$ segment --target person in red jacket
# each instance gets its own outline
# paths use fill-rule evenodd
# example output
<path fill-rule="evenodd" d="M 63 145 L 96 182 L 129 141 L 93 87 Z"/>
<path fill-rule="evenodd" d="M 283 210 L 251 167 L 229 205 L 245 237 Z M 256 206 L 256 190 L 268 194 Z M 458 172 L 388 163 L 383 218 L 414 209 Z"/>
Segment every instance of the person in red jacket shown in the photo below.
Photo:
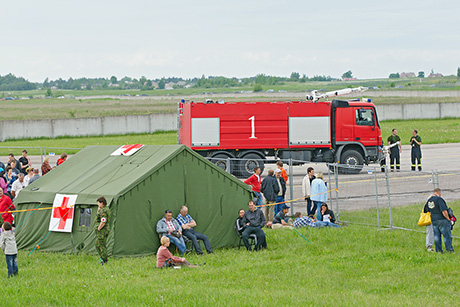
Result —
<path fill-rule="evenodd" d="M 259 206 L 264 205 L 262 195 L 260 190 L 262 181 L 260 175 L 261 171 L 259 167 L 255 167 L 254 170 L 254 174 L 243 182 L 247 184 L 252 186 L 252 190 L 256 196 L 255 202 L 257 206 Z"/>
<path fill-rule="evenodd" d="M 5 213 L 3 212 L 15 210 L 15 207 L 11 200 L 8 196 L 3 194 L 3 189 L 0 189 L 0 211 L 4 222 L 8 222 L 13 225 L 13 217 L 11 213 Z"/>
<path fill-rule="evenodd" d="M 61 165 L 62 163 L 66 161 L 67 157 L 67 155 L 65 152 L 61 154 L 61 158 L 57 160 L 57 165 Z"/>

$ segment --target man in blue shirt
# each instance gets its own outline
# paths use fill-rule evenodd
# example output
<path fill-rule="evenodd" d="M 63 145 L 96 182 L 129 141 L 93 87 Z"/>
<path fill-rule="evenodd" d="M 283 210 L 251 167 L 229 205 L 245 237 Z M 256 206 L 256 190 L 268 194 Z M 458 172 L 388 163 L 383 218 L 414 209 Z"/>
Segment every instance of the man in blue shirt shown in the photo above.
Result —
<path fill-rule="evenodd" d="M 207 236 L 198 232 L 194 231 L 193 228 L 196 227 L 196 223 L 188 213 L 188 209 L 185 205 L 181 207 L 179 215 L 177 217 L 178 222 L 182 228 L 182 234 L 186 237 L 191 240 L 196 251 L 198 255 L 203 255 L 200 244 L 199 244 L 198 240 L 202 240 L 208 253 L 213 253 L 211 245 L 209 240 Z"/>
<path fill-rule="evenodd" d="M 447 252 L 454 252 L 452 245 L 451 222 L 450 218 L 447 211 L 448 209 L 445 201 L 441 196 L 441 191 L 439 188 L 435 188 L 433 194 L 427 201 L 424 207 L 424 212 L 431 212 L 431 219 L 433 227 L 436 252 L 443 253 L 441 235 L 444 237 L 444 241 Z"/>

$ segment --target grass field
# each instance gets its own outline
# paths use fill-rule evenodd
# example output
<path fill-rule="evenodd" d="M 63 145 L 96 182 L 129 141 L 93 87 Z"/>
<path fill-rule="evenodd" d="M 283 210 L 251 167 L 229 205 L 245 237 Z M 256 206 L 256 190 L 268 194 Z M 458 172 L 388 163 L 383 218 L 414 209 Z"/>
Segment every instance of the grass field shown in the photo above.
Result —
<path fill-rule="evenodd" d="M 186 258 L 193 263 L 207 263 L 199 268 L 165 269 L 155 269 L 156 260 L 154 255 L 140 258 L 111 259 L 107 266 L 99 266 L 96 255 L 80 254 L 76 255 L 49 253 L 37 251 L 27 258 L 27 251 L 19 251 L 19 276 L 7 281 L 6 265 L 0 268 L 0 279 L 3 279 L 3 305 L 32 306 L 156 306 L 160 305 L 193 306 L 415 306 L 456 306 L 460 298 L 460 283 L 459 240 L 454 238 L 453 245 L 458 254 L 438 254 L 425 251 L 425 234 L 399 230 L 379 230 L 375 227 L 366 227 L 350 224 L 342 228 L 303 229 L 299 230 L 311 243 L 307 242 L 291 229 L 267 230 L 268 250 L 252 253 L 234 248 L 215 250 L 215 254 L 202 256 L 191 255 Z M 411 222 L 417 223 L 421 205 L 393 209 L 396 215 L 409 215 Z M 452 206 L 456 212 L 460 212 L 460 202 Z M 458 236 L 460 226 L 456 225 L 453 234 Z"/>
<path fill-rule="evenodd" d="M 106 98 L 90 98 L 74 99 L 76 98 L 50 99 L 11 100 L 1 101 L 2 107 L 7 111 L 2 113 L 2 120 L 26 120 L 43 119 L 76 118 L 134 115 L 138 115 L 156 113 L 173 113 L 177 112 L 177 103 L 183 98 L 202 102 L 205 98 L 195 98 L 192 96 L 171 96 L 169 97 L 146 97 L 127 99 L 126 97 Z M 388 104 L 431 103 L 447 103 L 460 101 L 459 97 L 372 97 L 372 101 L 377 105 Z M 269 97 L 257 96 L 246 97 L 244 96 L 224 97 L 225 101 L 230 102 L 273 101 L 281 101 L 300 100 L 305 99 L 304 96 L 290 96 L 288 92 L 286 95 Z"/>

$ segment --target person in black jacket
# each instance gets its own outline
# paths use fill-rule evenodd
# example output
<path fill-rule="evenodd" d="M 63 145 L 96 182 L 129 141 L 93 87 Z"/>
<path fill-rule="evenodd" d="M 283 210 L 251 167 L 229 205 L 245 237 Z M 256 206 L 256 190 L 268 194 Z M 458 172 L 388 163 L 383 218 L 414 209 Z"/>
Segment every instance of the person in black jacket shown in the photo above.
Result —
<path fill-rule="evenodd" d="M 238 216 L 239 215 L 236 221 L 236 226 L 235 224 L 236 229 L 240 236 L 243 232 L 246 227 L 246 226 L 243 222 L 243 218 L 245 213 L 244 209 L 240 209 L 238 212 Z"/>
<path fill-rule="evenodd" d="M 448 214 L 448 210 L 447 205 L 445 201 L 441 196 L 441 189 L 435 188 L 433 194 L 427 201 L 424 207 L 424 212 L 431 212 L 431 219 L 433 227 L 435 248 L 437 253 L 443 253 L 441 236 L 444 237 L 444 241 L 447 252 L 454 252 L 452 245 L 452 240 L 451 227 L 452 223 L 451 219 Z"/>
<path fill-rule="evenodd" d="M 270 208 L 276 201 L 277 196 L 280 191 L 278 183 L 274 175 L 274 170 L 268 170 L 268 176 L 262 181 L 261 188 L 261 192 L 263 193 L 266 200 L 266 206 L 262 207 L 265 209 L 263 211 L 266 221 L 271 221 L 274 217 L 274 210 L 273 206 Z"/>
<path fill-rule="evenodd" d="M 252 251 L 249 241 L 249 237 L 251 234 L 255 234 L 257 238 L 257 243 L 255 247 L 256 251 L 262 248 L 267 248 L 265 233 L 262 229 L 266 222 L 265 218 L 262 211 L 257 209 L 255 204 L 252 200 L 248 202 L 249 210 L 244 213 L 243 220 L 243 224 L 246 226 L 242 234 L 242 238 L 245 245 L 248 251 Z"/>
<path fill-rule="evenodd" d="M 321 206 L 321 221 L 328 221 L 332 223 L 335 223 L 336 220 L 335 217 L 333 210 L 329 209 L 327 203 L 323 203 Z"/>
<path fill-rule="evenodd" d="M 284 179 L 281 175 L 281 173 L 282 173 L 280 169 L 276 169 L 275 172 L 275 177 L 279 188 L 279 192 L 277 194 L 276 201 L 277 205 L 274 206 L 274 216 L 275 216 L 282 210 L 281 207 L 282 207 L 284 202 L 285 202 L 286 184 Z"/>

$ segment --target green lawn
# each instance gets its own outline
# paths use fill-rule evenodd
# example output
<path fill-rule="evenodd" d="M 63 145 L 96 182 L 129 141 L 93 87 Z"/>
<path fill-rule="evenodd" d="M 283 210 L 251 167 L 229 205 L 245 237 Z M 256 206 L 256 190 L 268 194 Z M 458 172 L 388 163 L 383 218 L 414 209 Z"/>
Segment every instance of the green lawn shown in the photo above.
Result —
<path fill-rule="evenodd" d="M 36 251 L 28 258 L 27 251 L 19 251 L 19 276 L 7 281 L 6 265 L 1 270 L 0 279 L 3 279 L 3 305 L 100 306 L 150 306 L 155 305 L 186 306 L 265 306 L 327 306 L 331 305 L 346 306 L 455 306 L 460 298 L 460 269 L 459 254 L 438 254 L 425 251 L 425 234 L 399 230 L 379 230 L 375 227 L 366 227 L 350 224 L 344 228 L 303 229 L 299 230 L 312 244 L 307 242 L 291 229 L 267 230 L 268 250 L 252 253 L 234 248 L 216 250 L 214 254 L 202 256 L 191 255 L 186 258 L 193 263 L 207 262 L 205 266 L 197 268 L 167 269 L 155 269 L 156 260 L 154 256 L 135 258 L 111 259 L 107 266 L 99 266 L 96 255 L 69 255 Z M 398 208 L 393 213 L 400 215 L 409 213 L 413 222 L 418 219 L 420 205 Z M 460 251 L 459 239 L 454 239 L 454 250 Z M 455 234 L 459 234 L 460 225 L 456 225 Z M 460 212 L 458 201 L 453 209 Z"/>
<path fill-rule="evenodd" d="M 89 145 L 114 145 L 135 144 L 139 143 L 149 145 L 163 145 L 176 144 L 176 132 L 158 132 L 153 134 L 135 134 L 127 135 L 107 136 L 85 137 L 65 137 L 53 139 L 46 138 L 23 140 L 13 140 L 0 143 L 0 146 L 5 148 L 0 148 L 0 155 L 7 155 L 11 152 L 15 153 L 15 155 L 20 155 L 22 149 L 12 148 L 13 147 L 53 147 L 62 148 L 62 150 L 51 149 L 46 151 L 50 151 L 59 153 L 62 151 L 71 154 L 75 153 L 79 150 L 72 150 L 67 148 L 83 148 Z M 29 154 L 36 155 L 40 155 L 40 149 L 28 149 Z"/>

